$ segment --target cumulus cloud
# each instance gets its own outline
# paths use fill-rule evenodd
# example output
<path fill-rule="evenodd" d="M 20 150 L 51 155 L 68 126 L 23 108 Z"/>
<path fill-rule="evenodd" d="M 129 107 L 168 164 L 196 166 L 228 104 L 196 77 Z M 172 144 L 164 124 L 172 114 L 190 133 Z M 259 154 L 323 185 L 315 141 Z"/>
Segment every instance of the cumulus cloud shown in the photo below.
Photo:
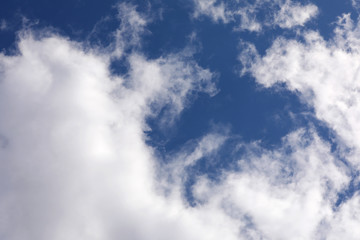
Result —
<path fill-rule="evenodd" d="M 287 88 L 299 95 L 304 102 L 313 107 L 317 118 L 326 123 L 329 128 L 336 132 L 336 141 L 339 146 L 339 154 L 347 163 L 354 173 L 359 171 L 359 153 L 360 149 L 359 128 L 358 124 L 360 115 L 359 100 L 359 72 L 360 66 L 358 61 L 360 52 L 359 31 L 359 22 L 353 22 L 349 14 L 345 14 L 338 19 L 333 38 L 327 41 L 317 32 L 311 31 L 305 31 L 300 39 L 292 39 L 278 38 L 263 56 L 256 55 L 253 48 L 248 47 L 249 51 L 244 51 L 240 58 L 248 68 L 251 74 L 255 77 L 256 81 L 266 87 L 276 86 L 277 83 L 284 83 Z M 353 227 L 360 223 L 358 211 L 359 196 L 355 188 L 355 194 L 340 204 L 339 208 L 334 211 L 323 231 L 326 232 L 326 239 L 337 239 L 341 238 L 356 239 L 357 234 Z M 355 176 L 354 181 L 358 181 Z"/>
<path fill-rule="evenodd" d="M 304 32 L 304 41 L 292 40 L 281 38 L 277 39 L 264 57 L 256 59 L 250 71 L 259 83 L 269 87 L 279 82 L 284 82 L 290 90 L 299 92 L 305 102 L 314 107 L 316 115 L 319 119 L 327 123 L 331 129 L 335 130 L 345 145 L 354 150 L 353 163 L 359 164 L 355 153 L 360 148 L 358 135 L 360 130 L 357 123 L 360 115 L 358 103 L 359 99 L 358 95 L 359 83 L 358 79 L 359 75 L 359 65 L 357 60 L 359 57 L 360 43 L 358 39 L 359 33 L 359 29 L 358 24 L 354 24 L 350 18 L 350 15 L 345 15 L 339 18 L 338 26 L 335 30 L 335 37 L 330 41 L 326 41 L 316 32 Z"/>
<path fill-rule="evenodd" d="M 244 239 L 321 239 L 319 234 L 333 216 L 332 208 L 337 199 L 337 192 L 344 188 L 349 180 L 345 167 L 330 153 L 330 147 L 319 138 L 313 131 L 307 132 L 303 129 L 292 133 L 283 139 L 283 146 L 277 150 L 271 151 L 264 150 L 256 143 L 245 145 L 246 153 L 238 162 L 240 171 L 224 173 L 221 183 L 213 182 L 206 178 L 200 179 L 194 189 L 194 193 L 198 201 L 208 208 L 219 208 L 228 216 L 239 223 L 239 235 Z"/>
<path fill-rule="evenodd" d="M 1 164 L 0 177 L 0 238 L 7 239 L 117 239 L 121 236 L 122 239 L 168 239 L 173 232 L 160 230 L 168 225 L 175 231 L 183 222 L 172 216 L 181 210 L 181 205 L 174 203 L 175 208 L 157 193 L 155 181 L 156 171 L 153 150 L 145 144 L 146 118 L 159 111 L 162 107 L 167 106 L 169 110 L 168 119 L 174 118 L 188 104 L 187 99 L 199 91 L 213 95 L 216 91 L 211 72 L 198 66 L 189 56 L 181 53 L 169 55 L 153 60 L 149 60 L 139 53 L 134 52 L 128 55 L 130 67 L 128 74 L 124 77 L 110 75 L 109 66 L 113 53 L 86 48 L 83 45 L 54 34 L 34 34 L 30 31 L 25 31 L 19 36 L 18 47 L 18 54 L 13 56 L 0 55 L 0 103 L 1 118 L 0 123 L 1 146 L 0 153 Z M 179 239 L 191 239 L 191 232 L 189 238 L 179 233 Z M 132 20 L 127 19 L 132 28 Z"/>
<path fill-rule="evenodd" d="M 278 26 L 281 28 L 292 28 L 296 26 L 302 26 L 309 20 L 317 15 L 318 9 L 314 4 L 303 4 L 289 0 L 264 1 L 262 0 L 251 1 L 251 3 L 247 1 L 232 1 L 202 0 L 194 0 L 195 10 L 193 15 L 197 18 L 203 15 L 210 17 L 213 21 L 217 22 L 221 21 L 225 23 L 233 22 L 237 25 L 236 30 L 260 31 L 265 26 Z M 266 15 L 265 20 L 260 20 L 259 15 Z M 271 9 L 271 13 L 264 12 L 264 9 Z"/>

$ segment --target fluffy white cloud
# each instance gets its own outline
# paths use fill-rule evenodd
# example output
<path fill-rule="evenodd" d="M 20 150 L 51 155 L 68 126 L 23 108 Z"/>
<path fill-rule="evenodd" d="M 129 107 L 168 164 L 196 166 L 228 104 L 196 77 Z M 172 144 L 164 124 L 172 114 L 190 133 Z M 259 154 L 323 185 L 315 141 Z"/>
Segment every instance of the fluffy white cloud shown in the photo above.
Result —
<path fill-rule="evenodd" d="M 265 26 L 278 26 L 282 28 L 292 28 L 296 26 L 302 26 L 309 20 L 317 15 L 318 9 L 314 4 L 302 4 L 289 0 L 278 0 L 274 1 L 262 0 L 251 1 L 251 3 L 244 1 L 241 2 L 237 1 L 228 1 L 230 2 L 213 0 L 194 0 L 195 8 L 194 16 L 197 18 L 203 15 L 210 17 L 213 21 L 217 22 L 221 21 L 225 23 L 234 22 L 238 25 L 237 30 L 260 31 Z M 264 21 L 259 20 L 258 14 L 266 14 L 266 20 Z M 264 9 L 271 9 L 271 13 L 263 13 Z"/>
<path fill-rule="evenodd" d="M 110 60 L 114 55 L 91 49 L 85 50 L 81 43 L 76 43 L 59 36 L 53 35 L 46 37 L 35 38 L 31 32 L 23 32 L 18 43 L 18 54 L 14 56 L 0 55 L 0 110 L 1 114 L 0 127 L 1 143 L 0 156 L 1 161 L 0 180 L 0 239 L 118 239 L 120 235 L 122 239 L 168 239 L 173 232 L 164 230 L 169 228 L 175 231 L 179 225 L 188 223 L 173 217 L 173 210 L 177 215 L 182 209 L 182 205 L 175 203 L 171 204 L 157 192 L 155 180 L 156 172 L 153 150 L 145 144 L 146 118 L 156 113 L 166 105 L 168 110 L 166 117 L 169 121 L 178 115 L 187 104 L 187 98 L 199 90 L 213 95 L 216 91 L 210 71 L 200 67 L 184 53 L 170 55 L 154 60 L 149 60 L 135 52 L 127 56 L 130 66 L 128 76 L 122 77 L 111 75 L 109 69 Z M 179 231 L 179 239 L 199 239 L 199 236 L 193 237 L 191 231 L 183 234 Z"/>
<path fill-rule="evenodd" d="M 237 221 L 246 224 L 240 227 L 240 235 L 245 239 L 320 239 L 319 234 L 326 223 L 330 221 L 333 215 L 332 207 L 337 199 L 337 192 L 344 188 L 349 180 L 344 167 L 330 152 L 330 147 L 326 144 L 313 132 L 308 133 L 303 130 L 289 134 L 283 141 L 283 145 L 280 149 L 269 151 L 262 149 L 257 143 L 246 145 L 247 152 L 239 162 L 240 172 L 225 172 L 221 183 L 214 183 L 205 178 L 200 179 L 194 189 L 194 193 L 198 201 L 208 208 L 221 208 L 225 214 Z"/>
<path fill-rule="evenodd" d="M 340 155 L 349 163 L 349 167 L 355 172 L 359 170 L 359 161 L 360 141 L 359 136 L 360 130 L 358 124 L 360 120 L 359 73 L 360 43 L 359 39 L 360 29 L 359 22 L 354 23 L 347 13 L 338 19 L 338 24 L 334 31 L 334 37 L 326 42 L 318 32 L 309 31 L 304 32 L 301 40 L 293 39 L 278 38 L 268 50 L 264 56 L 257 55 L 252 45 L 241 55 L 240 59 L 257 81 L 266 87 L 276 86 L 277 83 L 285 83 L 286 87 L 298 94 L 305 103 L 313 107 L 317 118 L 325 122 L 337 135 L 336 140 L 339 145 Z M 326 239 L 337 239 L 341 238 L 356 239 L 358 235 L 354 227 L 360 224 L 359 214 L 357 210 L 359 202 L 359 196 L 357 192 L 355 195 L 342 202 L 338 209 L 334 209 L 331 217 L 327 221 L 322 232 Z"/>
<path fill-rule="evenodd" d="M 299 92 L 305 102 L 314 107 L 317 117 L 328 124 L 331 129 L 335 130 L 347 147 L 353 148 L 354 153 L 352 159 L 354 163 L 358 164 L 359 160 L 356 153 L 360 149 L 359 140 L 360 129 L 358 123 L 360 114 L 359 101 L 359 72 L 360 66 L 358 60 L 360 52 L 359 31 L 358 24 L 354 25 L 349 15 L 345 15 L 339 19 L 339 25 L 335 30 L 335 35 L 333 39 L 327 42 L 316 32 L 308 32 L 304 33 L 304 41 L 290 40 L 282 38 L 277 39 L 264 57 L 260 58 L 252 57 L 255 61 L 250 70 L 255 77 L 257 81 L 267 87 L 269 87 L 279 82 L 284 82 L 290 90 Z"/>

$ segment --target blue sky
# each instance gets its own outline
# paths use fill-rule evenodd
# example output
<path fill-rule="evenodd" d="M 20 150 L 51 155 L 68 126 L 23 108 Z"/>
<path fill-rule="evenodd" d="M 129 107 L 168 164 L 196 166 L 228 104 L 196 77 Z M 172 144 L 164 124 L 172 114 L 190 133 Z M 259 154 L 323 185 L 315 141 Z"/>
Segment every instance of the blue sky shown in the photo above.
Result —
<path fill-rule="evenodd" d="M 360 84 L 360 44 L 359 1 L 239 0 L 203 0 L 75 1 L 4 0 L 0 12 L 0 239 L 56 239 L 122 239 L 126 240 L 197 239 L 358 239 L 360 219 L 359 171 L 360 133 Z"/>

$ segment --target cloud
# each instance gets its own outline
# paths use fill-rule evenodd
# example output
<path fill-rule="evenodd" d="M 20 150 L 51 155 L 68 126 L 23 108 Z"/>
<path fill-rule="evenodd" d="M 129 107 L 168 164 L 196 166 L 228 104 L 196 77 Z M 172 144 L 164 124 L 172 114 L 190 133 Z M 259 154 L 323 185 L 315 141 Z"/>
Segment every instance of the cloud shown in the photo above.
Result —
<path fill-rule="evenodd" d="M 360 5 L 360 1 L 358 0 L 352 0 L 351 3 L 352 1 L 352 5 L 355 9 L 359 9 Z"/>
<path fill-rule="evenodd" d="M 187 144 L 179 151 L 172 155 L 168 156 L 168 162 L 163 167 L 159 169 L 161 171 L 161 175 L 159 180 L 161 181 L 165 191 L 178 195 L 179 198 L 181 198 L 185 195 L 186 181 L 189 177 L 188 169 L 195 166 L 200 159 L 210 156 L 218 151 L 225 143 L 228 137 L 226 136 L 227 130 L 222 128 L 221 131 L 217 133 L 216 132 L 212 132 L 195 141 L 191 141 Z M 185 206 L 187 201 L 185 198 L 184 200 Z"/>
<path fill-rule="evenodd" d="M 273 87 L 282 82 L 290 90 L 299 95 L 303 102 L 313 107 L 317 118 L 326 123 L 329 128 L 335 131 L 336 135 L 335 141 L 338 145 L 339 157 L 345 161 L 353 175 L 353 180 L 358 183 L 357 174 L 359 167 L 359 129 L 358 125 L 360 113 L 359 102 L 359 72 L 360 66 L 358 62 L 360 52 L 359 31 L 359 22 L 353 22 L 349 14 L 345 14 L 340 17 L 334 30 L 333 38 L 327 41 L 317 32 L 311 31 L 305 31 L 299 39 L 292 39 L 278 38 L 266 52 L 265 56 L 260 56 L 250 47 L 240 57 L 251 74 L 255 77 L 256 81 L 266 87 Z M 359 200 L 359 195 L 357 189 L 353 189 L 355 193 L 342 200 L 339 207 L 330 214 L 323 223 L 325 228 L 320 232 L 327 239 L 337 239 L 341 238 L 356 239 L 357 233 L 353 226 L 359 225 L 359 215 L 357 211 Z"/>
<path fill-rule="evenodd" d="M 0 23 L 0 31 L 4 31 L 5 30 L 8 28 L 8 24 L 7 23 L 3 18 Z"/>
<path fill-rule="evenodd" d="M 107 53 L 112 55 L 113 59 L 120 59 L 133 50 L 140 51 L 142 43 L 142 37 L 148 32 L 146 28 L 151 21 L 151 17 L 147 14 L 138 12 L 136 6 L 129 3 L 121 2 L 112 7 L 117 10 L 116 16 L 108 15 L 102 18 L 96 23 L 87 37 L 87 41 L 84 43 L 93 42 L 103 46 L 102 51 L 106 51 Z M 91 47 L 95 48 L 94 43 Z M 103 40 L 105 37 L 106 41 Z"/>
<path fill-rule="evenodd" d="M 126 3 L 121 3 L 117 5 L 118 13 L 117 17 L 120 21 L 120 26 L 114 33 L 115 37 L 114 46 L 113 46 L 115 50 L 114 53 L 116 57 L 120 57 L 127 48 L 132 47 L 136 47 L 140 46 L 141 41 L 141 37 L 144 33 L 146 25 L 147 25 L 149 20 L 145 15 L 141 15 L 137 10 L 136 12 L 136 6 Z"/>
<path fill-rule="evenodd" d="M 332 219 L 333 213 L 332 208 L 337 199 L 337 192 L 345 187 L 349 180 L 346 169 L 330 152 L 330 147 L 319 138 L 313 131 L 307 132 L 303 129 L 292 133 L 285 137 L 281 148 L 271 151 L 265 150 L 256 143 L 245 145 L 246 153 L 238 162 L 240 171 L 236 172 L 225 172 L 221 183 L 213 182 L 206 178 L 200 179 L 194 189 L 194 195 L 204 208 L 218 208 L 239 224 L 239 235 L 244 239 L 321 239 L 318 235 L 326 223 Z"/>
<path fill-rule="evenodd" d="M 190 190 L 194 198 L 194 206 L 190 205 L 184 194 L 188 169 L 198 164 L 199 160 L 215 154 L 221 150 L 232 136 L 229 129 L 213 130 L 190 142 L 177 152 L 167 155 L 165 159 L 159 159 L 155 149 L 146 144 L 147 118 L 161 115 L 160 125 L 165 127 L 172 124 L 200 91 L 212 96 L 217 93 L 214 73 L 198 65 L 188 50 L 164 55 L 156 59 L 149 59 L 141 53 L 141 35 L 146 31 L 147 19 L 136 11 L 136 6 L 121 4 L 119 8 L 120 28 L 114 32 L 114 43 L 104 49 L 44 31 L 25 30 L 19 34 L 17 55 L 0 54 L 0 239 L 20 239 L 53 240 L 83 239 L 165 240 L 266 239 L 328 239 L 343 235 L 353 237 L 350 227 L 357 225 L 358 221 L 349 210 L 358 206 L 358 194 L 336 208 L 339 192 L 344 191 L 352 179 L 351 170 L 312 129 L 300 129 L 283 138 L 283 144 L 274 150 L 264 149 L 259 142 L 239 142 L 233 152 L 244 151 L 233 160 L 237 168 L 219 170 L 220 181 L 198 174 Z M 356 107 L 346 112 L 342 100 L 355 99 L 350 106 L 356 106 L 357 101 L 351 73 L 356 73 L 357 67 L 350 64 L 358 57 L 357 28 L 345 15 L 340 21 L 333 42 L 326 42 L 316 33 L 310 32 L 305 35 L 306 42 L 282 39 L 276 41 L 265 57 L 259 56 L 252 45 L 247 45 L 249 49 L 241 58 L 258 81 L 266 86 L 275 84 L 277 79 L 287 82 L 289 88 L 310 97 L 307 101 L 314 106 L 319 117 L 335 129 L 346 144 L 353 138 L 353 147 L 357 150 L 356 135 L 350 132 L 357 129 L 351 121 L 357 117 Z M 125 58 L 129 65 L 126 75 L 113 75 L 110 70 L 112 60 L 120 57 Z M 350 120 L 346 124 L 330 117 L 334 115 Z M 334 71 L 350 65 L 349 70 L 346 74 Z M 322 75 L 330 76 L 327 84 L 323 83 Z M 345 80 L 338 84 L 338 76 Z M 345 97 L 334 90 L 345 92 Z M 306 64 L 298 62 L 304 58 Z"/>
<path fill-rule="evenodd" d="M 344 203 L 339 211 L 336 215 L 333 220 L 333 224 L 326 230 L 330 232 L 327 239 L 332 240 L 343 238 L 353 240 L 357 239 L 360 233 L 358 228 L 356 228 L 360 223 L 359 217 L 360 215 L 359 209 L 360 207 L 360 197 L 358 193 L 357 194 L 345 203 Z"/>
<path fill-rule="evenodd" d="M 355 154 L 360 148 L 358 136 L 360 130 L 357 123 L 360 115 L 358 103 L 359 101 L 358 92 L 359 87 L 358 81 L 359 65 L 357 60 L 359 56 L 360 44 L 358 39 L 359 33 L 359 29 L 358 25 L 353 23 L 349 15 L 344 15 L 339 19 L 334 38 L 330 41 L 326 41 L 316 32 L 309 31 L 304 33 L 304 41 L 302 41 L 280 38 L 275 41 L 264 57 L 256 59 L 250 71 L 258 82 L 268 87 L 280 82 L 285 83 L 290 90 L 299 92 L 299 94 L 306 103 L 314 107 L 317 118 L 327 123 L 330 128 L 335 130 L 343 143 L 354 151 L 351 159 L 353 163 L 357 165 L 359 161 Z"/>
<path fill-rule="evenodd" d="M 190 56 L 183 53 L 168 55 L 152 60 L 135 51 L 127 55 L 130 66 L 127 76 L 118 76 L 110 74 L 109 67 L 114 54 L 97 48 L 86 48 L 82 44 L 51 33 L 34 33 L 29 30 L 20 34 L 18 44 L 18 53 L 13 56 L 0 54 L 0 109 L 1 113 L 0 132 L 2 142 L 0 150 L 1 167 L 0 174 L 0 239 L 118 239 L 121 235 L 121 239 L 168 239 L 172 232 L 159 229 L 166 227 L 176 230 L 178 226 L 177 219 L 173 217 L 171 211 L 181 211 L 183 205 L 169 203 L 156 190 L 156 162 L 153 154 L 154 150 L 145 144 L 146 118 L 159 112 L 161 108 L 167 106 L 168 111 L 167 120 L 171 120 L 185 108 L 194 94 L 200 91 L 213 95 L 216 91 L 211 72 L 198 66 Z M 134 15 L 130 14 L 128 21 L 131 29 L 138 25 L 138 19 L 131 20 Z M 179 232 L 179 239 L 192 239 L 187 237 Z M 126 48 L 120 44 L 117 48 Z"/>
<path fill-rule="evenodd" d="M 295 3 L 290 1 L 286 1 L 281 7 L 280 11 L 275 15 L 274 23 L 280 27 L 283 28 L 291 28 L 298 25 L 302 26 L 312 18 L 317 15 L 318 10 L 316 6 L 312 4 L 305 5 L 301 5 L 301 4 L 297 2 Z"/>
<path fill-rule="evenodd" d="M 195 8 L 194 15 L 195 19 L 201 16 L 208 16 L 215 22 L 221 21 L 225 23 L 233 22 L 238 26 L 234 29 L 253 31 L 257 32 L 262 30 L 263 27 L 278 26 L 281 28 L 292 28 L 296 26 L 302 26 L 312 18 L 316 16 L 318 11 L 317 7 L 313 4 L 301 4 L 301 3 L 288 0 L 264 1 L 257 0 L 250 3 L 246 2 L 232 1 L 228 2 L 212 0 L 194 0 Z M 259 15 L 265 15 L 265 20 L 260 20 Z M 271 9 L 271 13 L 264 11 L 264 9 Z"/>
<path fill-rule="evenodd" d="M 195 10 L 194 15 L 197 19 L 200 15 L 205 15 L 211 17 L 213 21 L 217 22 L 221 20 L 225 23 L 229 22 L 231 17 L 228 12 L 225 8 L 225 4 L 223 2 L 219 3 L 218 4 L 216 0 L 198 0 L 194 1 L 195 6 Z"/>

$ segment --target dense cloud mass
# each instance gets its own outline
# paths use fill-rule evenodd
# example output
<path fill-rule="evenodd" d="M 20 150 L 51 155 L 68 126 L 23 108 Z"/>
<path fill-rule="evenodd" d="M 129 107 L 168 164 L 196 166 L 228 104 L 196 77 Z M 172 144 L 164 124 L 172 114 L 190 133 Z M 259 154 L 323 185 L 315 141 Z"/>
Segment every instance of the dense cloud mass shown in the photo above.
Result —
<path fill-rule="evenodd" d="M 296 39 L 277 38 L 264 56 L 259 55 L 253 45 L 247 44 L 239 59 L 258 83 L 267 88 L 282 83 L 315 110 L 315 116 L 334 131 L 338 146 L 334 151 L 329 141 L 322 139 L 313 126 L 298 129 L 283 137 L 280 145 L 274 149 L 265 148 L 258 142 L 237 141 L 233 151 L 243 151 L 234 161 L 235 169 L 223 169 L 216 180 L 203 173 L 197 176 L 190 190 L 195 204 L 190 204 L 185 195 L 188 169 L 204 157 L 214 154 L 222 148 L 232 136 L 229 129 L 221 128 L 205 134 L 200 138 L 162 160 L 155 148 L 147 145 L 148 118 L 161 115 L 159 125 L 165 128 L 175 124 L 182 111 L 187 108 L 199 92 L 214 96 L 221 90 L 216 87 L 217 74 L 199 65 L 189 48 L 154 59 L 147 58 L 141 51 L 141 38 L 147 24 L 147 18 L 136 11 L 136 6 L 121 3 L 118 7 L 121 24 L 113 34 L 113 42 L 105 48 L 71 40 L 50 32 L 25 29 L 19 33 L 16 55 L 0 54 L 0 239 L 56 240 L 89 239 L 157 240 L 280 239 L 357 239 L 359 235 L 360 213 L 360 197 L 358 192 L 339 203 L 339 194 L 347 190 L 350 183 L 355 181 L 353 173 L 359 171 L 360 133 L 359 87 L 360 25 L 347 15 L 340 17 L 333 38 L 327 41 L 316 31 L 302 31 Z M 253 24 L 249 30 L 260 30 L 262 25 L 250 15 L 268 1 L 259 1 L 230 13 L 224 2 L 196 0 L 195 15 L 205 14 L 225 23 L 240 15 Z M 274 16 L 272 23 L 286 29 L 301 25 L 317 14 L 317 7 L 312 4 L 303 5 L 290 1 L 274 1 L 279 10 Z M 110 70 L 111 61 L 124 57 L 129 65 L 126 75 L 115 75 Z"/>

